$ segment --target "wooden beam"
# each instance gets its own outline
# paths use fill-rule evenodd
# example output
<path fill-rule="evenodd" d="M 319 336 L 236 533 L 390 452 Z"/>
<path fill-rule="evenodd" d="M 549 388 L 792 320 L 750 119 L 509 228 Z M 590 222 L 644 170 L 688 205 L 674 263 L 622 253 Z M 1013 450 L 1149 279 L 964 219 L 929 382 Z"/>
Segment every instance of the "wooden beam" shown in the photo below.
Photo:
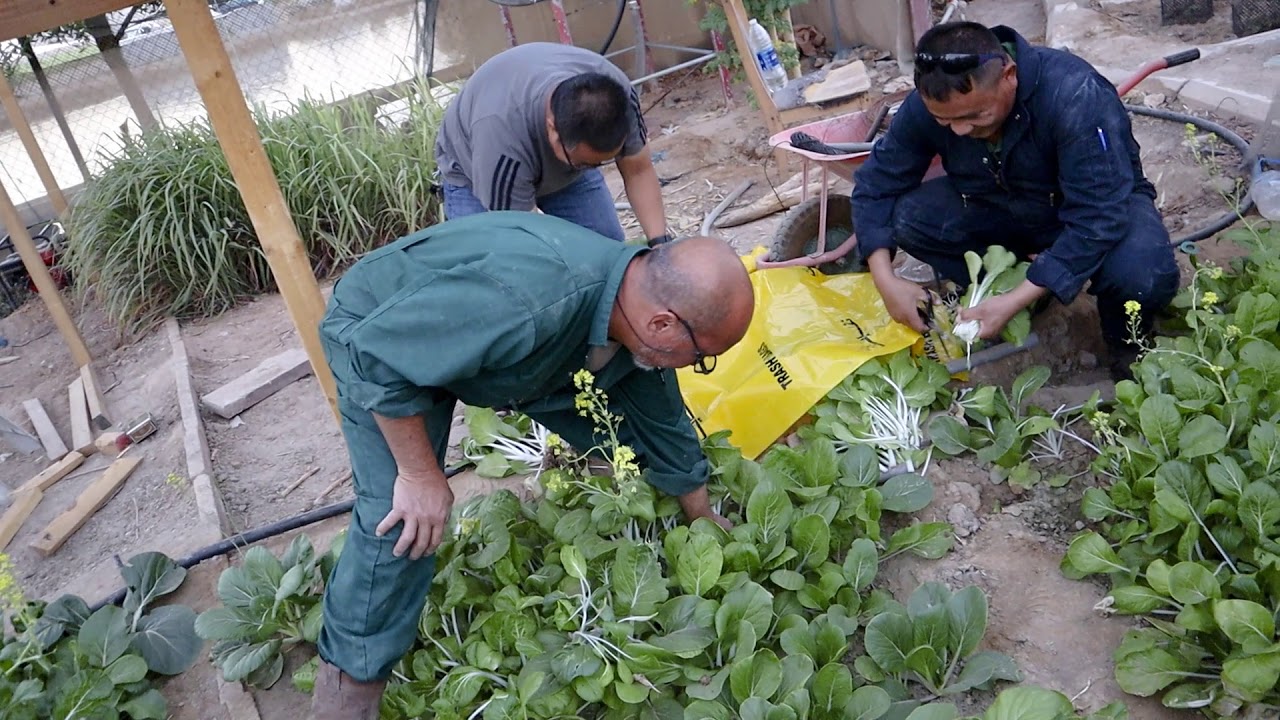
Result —
<path fill-rule="evenodd" d="M 97 15 L 124 9 L 136 4 L 139 0 L 3 0 L 0 4 L 0 41 L 13 40 L 69 24 Z"/>
<path fill-rule="evenodd" d="M 39 491 L 30 491 L 16 494 L 12 503 L 0 519 L 0 552 L 5 549 L 39 503 L 43 494 Z"/>
<path fill-rule="evenodd" d="M 335 383 L 322 350 L 318 329 L 325 310 L 325 304 L 311 265 L 262 144 L 260 134 L 247 105 L 234 70 L 205 0 L 164 0 L 164 4 L 231 171 L 289 313 L 312 365 L 312 369 L 336 419 L 337 412 Z"/>
<path fill-rule="evenodd" d="M 90 355 L 84 341 L 59 293 L 55 284 L 18 212 L 2 182 L 0 182 L 0 218 L 37 289 L 40 296 L 69 349 L 74 363 L 78 367 L 90 363 Z"/>
<path fill-rule="evenodd" d="M 3 73 L 0 73 L 0 102 L 22 143 L 46 190 L 50 203 L 57 214 L 65 218 L 67 207 L 67 201 L 36 139 L 29 123 L 17 100 L 14 90 Z"/>
<path fill-rule="evenodd" d="M 86 398 L 88 414 L 93 426 L 102 432 L 110 429 L 111 423 L 106 413 L 107 405 L 101 389 L 101 385 L 91 364 L 87 364 L 81 367 L 80 372 Z"/>
<path fill-rule="evenodd" d="M 14 493 L 37 492 L 43 492 L 81 465 L 86 459 L 85 455 L 73 450 L 58 462 L 50 466 L 30 479 L 17 489 Z"/>
<path fill-rule="evenodd" d="M 74 505 L 51 522 L 30 546 L 42 555 L 49 556 L 55 552 L 104 505 L 116 494 L 141 461 L 141 457 L 129 457 L 117 460 L 97 479 L 78 496 Z"/>
<path fill-rule="evenodd" d="M 57 461 L 67 454 L 68 450 L 57 429 L 50 419 L 41 402 L 37 399 L 24 401 L 23 406 L 32 422 L 33 426 L 45 449 L 47 457 L 52 461 Z"/>
<path fill-rule="evenodd" d="M 301 350 L 293 349 L 266 359 L 251 370 L 202 397 L 201 403 L 204 408 L 225 419 L 230 419 L 310 373 L 311 369 L 306 354 Z"/>
<path fill-rule="evenodd" d="M 79 377 L 68 386 L 69 409 L 72 432 L 72 448 L 85 456 L 92 454 L 96 448 L 91 428 L 86 395 L 84 389 L 83 377 Z"/>

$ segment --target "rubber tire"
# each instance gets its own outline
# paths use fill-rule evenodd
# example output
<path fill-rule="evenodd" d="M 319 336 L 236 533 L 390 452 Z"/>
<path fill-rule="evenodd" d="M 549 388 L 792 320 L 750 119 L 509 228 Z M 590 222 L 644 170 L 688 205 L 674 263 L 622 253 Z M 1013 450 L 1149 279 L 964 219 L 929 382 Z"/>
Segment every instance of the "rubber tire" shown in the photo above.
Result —
<path fill-rule="evenodd" d="M 821 217 L 821 196 L 813 196 L 790 209 L 785 215 L 776 232 L 769 258 L 776 261 L 790 260 L 814 253 L 816 249 Z M 833 194 L 827 197 L 827 227 L 853 227 L 851 200 L 849 196 Z M 818 271 L 828 275 L 867 271 L 867 267 L 855 247 L 844 257 L 818 266 Z"/>

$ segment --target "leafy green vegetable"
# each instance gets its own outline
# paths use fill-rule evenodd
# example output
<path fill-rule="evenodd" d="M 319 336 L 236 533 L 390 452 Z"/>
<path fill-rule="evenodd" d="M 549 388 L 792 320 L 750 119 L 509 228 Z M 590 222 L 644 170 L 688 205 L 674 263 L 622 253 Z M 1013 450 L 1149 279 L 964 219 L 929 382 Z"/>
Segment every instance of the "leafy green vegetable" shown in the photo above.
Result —
<path fill-rule="evenodd" d="M 1280 703 L 1280 647 L 1276 637 L 1275 608 L 1280 605 L 1280 490 L 1275 486 L 1280 465 L 1280 352 L 1275 348 L 1280 341 L 1280 253 L 1273 243 L 1258 242 L 1249 256 L 1235 262 L 1233 275 L 1213 265 L 1196 265 L 1191 284 L 1173 302 L 1182 313 L 1180 336 L 1151 343 L 1133 369 L 1136 381 L 1117 384 L 1115 402 L 1105 408 L 1094 402 L 1087 412 L 1100 451 L 1092 469 L 1110 480 L 1109 487 L 1087 490 L 1082 512 L 1097 525 L 1073 539 L 1062 567 L 1071 577 L 1105 573 L 1113 586 L 1105 610 L 1144 617 L 1150 626 L 1130 633 L 1116 652 L 1116 679 L 1124 690 L 1141 696 L 1159 695 L 1166 707 L 1198 710 L 1210 718 L 1268 717 Z"/>
<path fill-rule="evenodd" d="M 127 593 L 122 606 L 106 605 L 92 612 L 82 599 L 67 594 L 46 605 L 23 600 L 9 569 L 7 556 L 0 555 L 0 577 L 6 589 L 2 602 L 13 632 L 5 631 L 0 647 L 0 703 L 4 717 L 19 720 L 124 717 L 134 720 L 163 720 L 168 716 L 165 700 L 151 685 L 155 674 L 172 675 L 185 671 L 196 661 L 202 645 L 194 630 L 195 613 L 185 606 L 171 605 L 151 609 L 155 601 L 179 588 L 187 572 L 161 553 L 147 552 L 135 556 L 120 566 Z"/>

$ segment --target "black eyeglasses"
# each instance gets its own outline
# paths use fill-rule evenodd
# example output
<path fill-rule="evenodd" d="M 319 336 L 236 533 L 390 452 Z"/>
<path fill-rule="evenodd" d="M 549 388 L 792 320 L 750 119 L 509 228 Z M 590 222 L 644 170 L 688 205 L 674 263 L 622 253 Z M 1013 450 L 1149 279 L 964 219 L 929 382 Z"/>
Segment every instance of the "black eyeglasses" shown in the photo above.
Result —
<path fill-rule="evenodd" d="M 613 158 L 602 163 L 586 164 L 579 164 L 574 162 L 569 153 L 569 151 L 562 138 L 558 137 L 557 138 L 563 152 L 565 161 L 571 170 L 583 170 L 599 168 L 608 163 L 617 159 Z"/>
<path fill-rule="evenodd" d="M 960 74 L 974 70 L 990 60 L 1007 58 L 1007 54 L 1003 52 L 994 52 L 990 53 L 947 53 L 943 54 L 925 53 L 917 53 L 914 61 L 921 72 L 930 72 L 938 68 L 948 74 Z"/>
<path fill-rule="evenodd" d="M 716 368 L 717 356 L 708 355 L 702 351 L 697 342 L 691 325 L 672 310 L 667 309 L 687 331 L 696 357 L 692 365 L 695 373 L 704 375 L 709 374 Z M 640 343 L 650 350 L 665 355 L 670 355 L 677 351 L 666 349 L 657 348 L 651 345 L 641 338 L 635 327 L 631 322 L 621 302 L 616 302 L 625 322 Z"/>
<path fill-rule="evenodd" d="M 686 330 L 688 334 L 695 353 L 695 359 L 693 366 L 695 373 L 704 375 L 709 374 L 716 368 L 717 356 L 713 355 L 708 356 L 700 348 L 697 342 L 692 328 L 689 323 L 682 318 L 674 311 L 668 308 L 668 312 L 670 312 Z"/>

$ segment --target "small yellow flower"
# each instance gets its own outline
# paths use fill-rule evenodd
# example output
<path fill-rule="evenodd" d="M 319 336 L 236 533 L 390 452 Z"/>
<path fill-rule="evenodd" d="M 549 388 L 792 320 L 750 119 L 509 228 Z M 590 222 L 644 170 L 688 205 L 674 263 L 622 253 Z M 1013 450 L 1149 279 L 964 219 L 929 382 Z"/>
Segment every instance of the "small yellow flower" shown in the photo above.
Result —
<path fill-rule="evenodd" d="M 1221 366 L 1212 364 L 1208 366 L 1211 372 L 1216 373 L 1214 374 L 1219 374 L 1223 372 L 1225 368 Z"/>
<path fill-rule="evenodd" d="M 584 391 L 593 385 L 594 377 L 592 373 L 585 369 L 580 369 L 573 375 L 573 379 L 575 386 Z"/>
<path fill-rule="evenodd" d="M 478 529 L 480 522 L 478 518 L 464 518 L 460 521 L 459 530 L 459 534 L 463 536 L 469 535 L 477 529 Z"/>
<path fill-rule="evenodd" d="M 1125 301 L 1124 308 L 1125 313 L 1130 317 L 1135 317 L 1141 312 L 1141 304 L 1134 300 Z"/>
<path fill-rule="evenodd" d="M 1221 267 L 1217 266 L 1213 266 L 1208 270 L 1207 275 L 1210 279 L 1217 280 L 1222 278 L 1224 273 Z"/>
<path fill-rule="evenodd" d="M 1232 324 L 1225 327 L 1225 336 L 1230 339 L 1239 337 L 1242 333 L 1241 329 L 1236 325 Z"/>
<path fill-rule="evenodd" d="M 1211 306 L 1219 302 L 1219 297 L 1214 291 L 1207 291 L 1202 297 L 1202 301 L 1205 306 Z"/>

